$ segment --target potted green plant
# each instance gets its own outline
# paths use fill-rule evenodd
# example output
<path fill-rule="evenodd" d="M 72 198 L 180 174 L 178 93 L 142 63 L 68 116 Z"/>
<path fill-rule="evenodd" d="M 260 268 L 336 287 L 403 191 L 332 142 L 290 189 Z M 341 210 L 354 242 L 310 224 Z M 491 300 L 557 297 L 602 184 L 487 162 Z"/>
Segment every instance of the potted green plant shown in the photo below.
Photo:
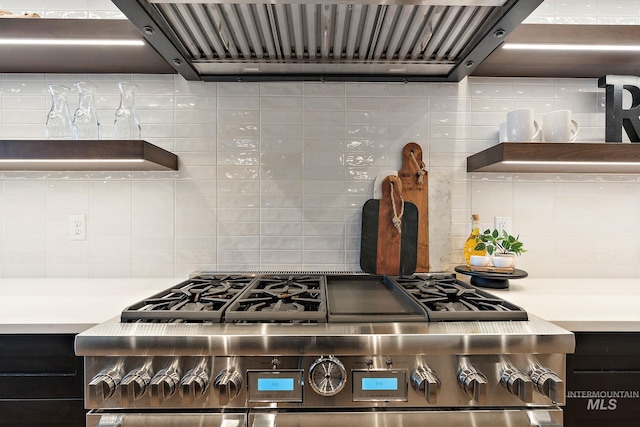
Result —
<path fill-rule="evenodd" d="M 476 245 L 475 250 L 485 250 L 490 255 L 496 257 L 503 257 L 507 256 L 512 258 L 510 265 L 511 267 L 515 267 L 515 256 L 518 256 L 527 251 L 523 248 L 523 243 L 519 240 L 519 236 L 513 236 L 503 230 L 501 234 L 497 229 L 488 229 L 476 236 Z M 499 263 L 494 262 L 494 265 Z"/>

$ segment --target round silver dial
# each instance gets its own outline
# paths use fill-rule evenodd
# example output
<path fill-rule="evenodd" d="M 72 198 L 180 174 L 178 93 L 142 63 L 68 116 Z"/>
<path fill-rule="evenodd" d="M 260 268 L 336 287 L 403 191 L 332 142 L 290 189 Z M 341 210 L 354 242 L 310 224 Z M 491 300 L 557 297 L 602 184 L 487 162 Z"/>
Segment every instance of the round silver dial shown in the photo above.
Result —
<path fill-rule="evenodd" d="M 317 393 L 323 396 L 333 396 L 342 390 L 346 383 L 346 371 L 343 364 L 335 357 L 329 356 L 317 359 L 311 366 L 309 370 L 309 382 L 313 390 Z"/>

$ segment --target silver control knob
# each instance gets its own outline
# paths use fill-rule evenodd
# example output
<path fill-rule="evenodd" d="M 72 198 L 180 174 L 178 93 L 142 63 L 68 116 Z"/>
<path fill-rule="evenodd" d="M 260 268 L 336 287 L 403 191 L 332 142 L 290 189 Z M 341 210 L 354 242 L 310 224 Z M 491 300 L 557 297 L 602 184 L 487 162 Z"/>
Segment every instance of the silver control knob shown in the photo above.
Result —
<path fill-rule="evenodd" d="M 437 403 L 437 395 L 440 389 L 441 383 L 438 377 L 434 371 L 428 367 L 418 367 L 411 373 L 411 382 L 414 389 L 417 393 L 423 396 L 428 403 L 433 404 Z"/>
<path fill-rule="evenodd" d="M 89 384 L 89 391 L 90 399 L 94 404 L 99 404 L 110 398 L 114 393 L 121 381 L 122 371 L 119 367 L 112 367 L 103 370 L 93 377 Z"/>
<path fill-rule="evenodd" d="M 151 380 L 151 374 L 150 367 L 144 366 L 137 369 L 130 371 L 122 380 L 120 388 L 122 399 L 130 404 L 139 399 L 144 395 Z"/>
<path fill-rule="evenodd" d="M 180 380 L 180 371 L 176 360 L 172 365 L 157 372 L 155 376 L 152 378 L 150 383 L 151 387 L 151 401 L 153 406 L 161 406 L 164 402 L 175 394 Z"/>
<path fill-rule="evenodd" d="M 480 372 L 470 364 L 466 358 L 462 358 L 460 366 L 460 369 L 458 373 L 458 380 L 459 384 L 465 392 L 465 393 L 479 404 L 484 404 L 486 401 L 488 380 L 485 375 Z"/>
<path fill-rule="evenodd" d="M 240 394 L 242 386 L 242 376 L 238 371 L 233 368 L 221 370 L 214 379 L 214 389 L 218 397 L 220 405 L 226 405 Z"/>
<path fill-rule="evenodd" d="M 209 385 L 209 374 L 204 361 L 196 367 L 187 372 L 180 382 L 180 392 L 182 396 L 184 404 L 188 404 L 202 397 Z"/>
<path fill-rule="evenodd" d="M 536 388 L 540 393 L 549 398 L 554 402 L 558 402 L 559 398 L 563 397 L 565 393 L 564 388 L 564 383 L 562 379 L 552 371 L 550 369 L 540 366 L 536 366 L 530 371 L 529 375 L 536 387 Z"/>
<path fill-rule="evenodd" d="M 533 400 L 533 382 L 529 376 L 506 361 L 502 367 L 500 382 L 512 395 L 516 396 L 525 403 L 531 403 Z"/>

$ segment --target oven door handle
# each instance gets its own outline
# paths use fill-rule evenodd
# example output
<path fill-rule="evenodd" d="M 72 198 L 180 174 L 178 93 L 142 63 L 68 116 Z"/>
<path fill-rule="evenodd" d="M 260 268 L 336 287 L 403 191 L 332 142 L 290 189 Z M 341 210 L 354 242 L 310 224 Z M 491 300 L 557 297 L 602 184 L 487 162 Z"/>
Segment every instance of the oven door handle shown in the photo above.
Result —
<path fill-rule="evenodd" d="M 276 427 L 276 413 L 255 413 L 253 421 L 251 427 Z"/>
<path fill-rule="evenodd" d="M 499 409 L 484 411 L 469 410 L 453 411 L 442 410 L 365 412 L 361 411 L 333 412 L 307 412 L 303 413 L 273 412 L 254 412 L 250 416 L 250 427 L 276 427 L 276 422 L 282 427 L 289 427 L 305 425 L 314 426 L 327 426 L 327 421 L 342 416 L 342 421 L 331 425 L 345 426 L 358 425 L 403 425 L 407 426 L 430 425 L 473 425 L 481 427 L 562 427 L 562 412 L 557 408 L 519 410 L 512 408 L 507 410 Z M 278 420 L 278 416 L 283 418 Z"/>
<path fill-rule="evenodd" d="M 529 420 L 531 427 L 562 427 L 552 416 L 550 412 L 546 410 L 532 410 L 527 412 Z"/>

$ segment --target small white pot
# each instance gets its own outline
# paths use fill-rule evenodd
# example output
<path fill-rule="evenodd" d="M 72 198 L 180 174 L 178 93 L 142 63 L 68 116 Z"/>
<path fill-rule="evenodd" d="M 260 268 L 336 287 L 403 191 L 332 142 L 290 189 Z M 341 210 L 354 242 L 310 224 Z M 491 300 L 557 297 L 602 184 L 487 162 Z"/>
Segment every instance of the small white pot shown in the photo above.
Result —
<path fill-rule="evenodd" d="M 470 262 L 472 266 L 477 266 L 484 267 L 489 265 L 491 260 L 491 257 L 487 256 L 471 255 L 470 258 Z"/>
<path fill-rule="evenodd" d="M 516 258 L 515 254 L 495 254 L 492 258 L 492 262 L 494 267 L 501 268 L 515 268 L 516 262 Z"/>

